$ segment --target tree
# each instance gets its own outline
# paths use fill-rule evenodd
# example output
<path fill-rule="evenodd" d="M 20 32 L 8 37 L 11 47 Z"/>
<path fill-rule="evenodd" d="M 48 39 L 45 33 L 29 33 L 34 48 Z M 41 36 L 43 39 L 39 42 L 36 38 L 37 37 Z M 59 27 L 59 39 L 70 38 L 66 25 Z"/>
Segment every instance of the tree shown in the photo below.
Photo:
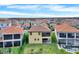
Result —
<path fill-rule="evenodd" d="M 23 36 L 23 43 L 26 43 L 27 45 L 28 41 L 28 35 L 29 37 L 28 32 L 25 32 Z"/>
<path fill-rule="evenodd" d="M 56 37 L 55 32 L 52 32 L 51 37 L 53 43 L 57 43 L 57 41 Z"/>

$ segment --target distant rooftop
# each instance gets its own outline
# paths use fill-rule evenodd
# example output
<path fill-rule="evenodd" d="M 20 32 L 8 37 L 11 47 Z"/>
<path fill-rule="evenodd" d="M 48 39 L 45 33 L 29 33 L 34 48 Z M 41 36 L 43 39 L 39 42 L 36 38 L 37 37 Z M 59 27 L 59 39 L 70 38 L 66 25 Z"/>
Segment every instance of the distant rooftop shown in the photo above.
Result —
<path fill-rule="evenodd" d="M 25 24 L 22 25 L 24 26 L 30 26 L 30 24 L 29 23 L 25 23 Z"/>
<path fill-rule="evenodd" d="M 1 19 L 0 17 L 0 22 L 4 23 L 2 22 L 6 23 L 10 23 L 11 21 L 7 19 Z"/>

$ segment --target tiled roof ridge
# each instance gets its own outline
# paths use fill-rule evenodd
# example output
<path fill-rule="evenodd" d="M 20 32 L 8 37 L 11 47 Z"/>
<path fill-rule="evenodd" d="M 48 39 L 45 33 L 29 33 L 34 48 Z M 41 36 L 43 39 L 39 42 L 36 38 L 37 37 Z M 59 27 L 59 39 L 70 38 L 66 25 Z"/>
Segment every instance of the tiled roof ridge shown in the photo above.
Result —
<path fill-rule="evenodd" d="M 52 31 L 50 29 L 44 26 L 34 26 L 28 31 L 45 31 L 43 30 L 48 31 Z"/>

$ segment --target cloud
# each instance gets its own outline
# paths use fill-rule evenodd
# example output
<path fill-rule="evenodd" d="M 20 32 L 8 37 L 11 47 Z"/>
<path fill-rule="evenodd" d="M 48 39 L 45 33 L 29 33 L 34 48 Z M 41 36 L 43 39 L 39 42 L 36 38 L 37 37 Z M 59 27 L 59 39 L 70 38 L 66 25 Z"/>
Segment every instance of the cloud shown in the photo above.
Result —
<path fill-rule="evenodd" d="M 21 9 L 25 9 L 36 10 L 40 9 L 41 11 L 43 8 L 47 8 L 49 10 L 62 12 L 79 12 L 79 7 L 78 6 L 74 7 L 73 6 L 71 7 L 66 6 L 62 5 L 55 5 L 57 4 L 53 5 L 54 4 L 50 5 L 36 5 L 38 4 L 34 5 L 29 5 L 31 4 L 27 5 L 26 4 L 24 5 L 20 6 L 22 5 L 8 5 L 7 8 L 12 8 Z"/>
<path fill-rule="evenodd" d="M 35 18 L 42 17 L 79 17 L 79 14 L 66 15 L 60 15 L 62 14 L 58 15 L 51 14 L 41 13 L 21 13 L 17 12 L 5 11 L 0 11 L 0 15 L 8 15 L 6 16 L 0 16 L 1 17 L 7 17 L 5 18 L 10 17 L 24 17 L 29 18 L 27 17 L 31 18 L 35 17 L 33 18 L 37 17 Z"/>
<path fill-rule="evenodd" d="M 0 15 L 5 15 L 9 16 L 14 17 L 12 16 L 17 17 L 52 17 L 52 15 L 50 14 L 38 13 L 22 13 L 18 12 L 6 11 L 0 11 Z M 7 16 L 3 16 L 5 17 Z"/>
<path fill-rule="evenodd" d="M 46 8 L 47 8 L 54 11 L 59 11 L 64 12 L 62 11 L 67 12 L 79 12 L 79 7 L 75 6 L 77 7 L 71 7 L 60 5 L 53 5 L 51 6 L 46 6 Z"/>
<path fill-rule="evenodd" d="M 26 15 L 28 14 L 18 12 L 6 11 L 0 11 L 0 14 L 4 14 L 11 15 Z"/>
<path fill-rule="evenodd" d="M 11 8 L 22 9 L 33 9 L 31 10 L 35 9 L 39 9 L 38 6 L 39 5 L 25 5 L 21 6 L 17 5 L 13 5 L 9 6 L 8 4 L 7 8 Z"/>

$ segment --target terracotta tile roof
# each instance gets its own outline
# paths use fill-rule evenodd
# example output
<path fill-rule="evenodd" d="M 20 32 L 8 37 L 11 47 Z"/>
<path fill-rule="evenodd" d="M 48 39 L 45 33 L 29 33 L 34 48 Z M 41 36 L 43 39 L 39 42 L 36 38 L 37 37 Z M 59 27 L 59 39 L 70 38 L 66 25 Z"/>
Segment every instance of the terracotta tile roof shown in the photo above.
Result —
<path fill-rule="evenodd" d="M 39 20 L 41 19 L 36 19 L 36 21 L 34 22 L 41 23 L 48 23 L 48 20 L 47 19 L 43 19 Z"/>
<path fill-rule="evenodd" d="M 0 29 L 0 33 L 5 34 L 14 34 L 19 33 L 23 33 L 23 29 L 18 27 L 12 26 L 5 28 L 1 30 Z"/>
<path fill-rule="evenodd" d="M 50 32 L 51 31 L 48 27 L 40 26 L 35 26 L 31 27 L 29 31 L 32 32 Z"/>
<path fill-rule="evenodd" d="M 70 24 L 64 23 L 63 24 L 59 24 L 55 26 L 57 32 L 79 32 L 79 29 L 76 28 L 69 25 Z"/>
<path fill-rule="evenodd" d="M 30 26 L 30 24 L 29 23 L 25 23 L 25 24 L 22 25 L 24 26 Z"/>
<path fill-rule="evenodd" d="M 0 19 L 0 22 L 5 23 L 10 23 L 11 21 L 7 19 Z"/>
<path fill-rule="evenodd" d="M 20 26 L 22 25 L 18 23 L 16 24 L 14 25 L 16 26 Z"/>

